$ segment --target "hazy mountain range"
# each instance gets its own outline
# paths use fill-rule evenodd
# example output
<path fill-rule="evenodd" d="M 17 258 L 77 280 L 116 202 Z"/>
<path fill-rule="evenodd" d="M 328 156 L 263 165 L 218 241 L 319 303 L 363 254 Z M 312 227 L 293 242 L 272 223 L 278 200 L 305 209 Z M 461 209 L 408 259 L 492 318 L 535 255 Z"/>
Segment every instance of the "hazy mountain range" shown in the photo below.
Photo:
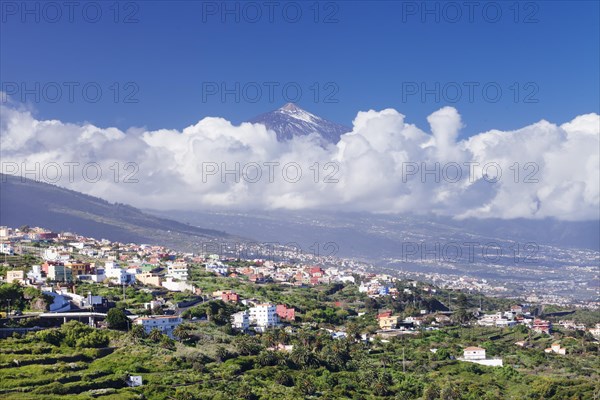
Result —
<path fill-rule="evenodd" d="M 40 226 L 58 232 L 67 231 L 100 239 L 104 238 L 113 241 L 142 243 L 163 245 L 182 250 L 194 248 L 197 244 L 216 240 L 220 241 L 233 240 L 233 237 L 219 230 L 204 229 L 144 213 L 138 209 L 124 204 L 110 203 L 102 199 L 56 186 L 15 176 L 0 174 L 0 225 L 18 227 L 23 225 Z"/>

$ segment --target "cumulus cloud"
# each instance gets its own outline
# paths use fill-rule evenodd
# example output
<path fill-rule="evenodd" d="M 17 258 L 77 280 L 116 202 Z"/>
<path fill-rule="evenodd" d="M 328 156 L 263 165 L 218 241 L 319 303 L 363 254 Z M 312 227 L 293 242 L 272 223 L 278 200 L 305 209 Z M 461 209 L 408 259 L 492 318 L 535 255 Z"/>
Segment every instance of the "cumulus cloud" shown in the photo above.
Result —
<path fill-rule="evenodd" d="M 223 118 L 206 118 L 180 131 L 167 129 L 152 131 L 136 128 L 125 131 L 86 124 L 74 124 L 53 120 L 38 120 L 33 112 L 7 101 L 0 106 L 0 153 L 3 172 L 53 183 L 110 200 L 145 208 L 190 210 L 223 208 L 238 209 L 312 209 L 449 215 L 454 217 L 537 218 L 553 217 L 565 220 L 600 219 L 600 116 L 596 114 L 581 115 L 561 125 L 543 121 L 512 131 L 491 130 L 457 141 L 462 124 L 460 113 L 452 107 L 445 107 L 428 116 L 429 132 L 405 121 L 405 116 L 393 109 L 359 112 L 353 122 L 353 130 L 342 136 L 338 143 L 325 146 L 313 135 L 278 143 L 275 133 L 258 124 L 243 123 L 237 127 Z"/>

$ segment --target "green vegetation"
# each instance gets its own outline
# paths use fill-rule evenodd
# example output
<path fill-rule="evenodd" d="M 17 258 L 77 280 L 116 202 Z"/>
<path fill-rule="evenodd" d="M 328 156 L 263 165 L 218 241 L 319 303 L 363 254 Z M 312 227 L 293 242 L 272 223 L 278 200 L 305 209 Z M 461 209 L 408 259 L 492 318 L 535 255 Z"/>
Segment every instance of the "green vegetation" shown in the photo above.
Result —
<path fill-rule="evenodd" d="M 228 324 L 230 315 L 246 307 L 213 299 L 184 310 L 185 322 L 174 330 L 176 341 L 155 330 L 146 334 L 141 326 L 133 324 L 128 331 L 96 330 L 78 322 L 69 322 L 61 327 L 0 340 L 0 396 L 4 399 L 56 399 L 66 396 L 77 399 L 297 399 L 306 398 L 341 399 L 592 399 L 600 393 L 599 344 L 587 333 L 559 330 L 552 336 L 534 334 L 522 326 L 504 329 L 457 325 L 386 339 L 375 337 L 377 311 L 389 309 L 403 316 L 418 315 L 421 309 L 444 310 L 449 301 L 455 312 L 453 319 L 469 320 L 472 308 L 481 302 L 490 308 L 507 306 L 504 301 L 444 291 L 434 293 L 406 282 L 397 284 L 400 296 L 371 299 L 360 293 L 354 285 L 334 285 L 300 288 L 271 284 L 257 285 L 231 278 L 218 278 L 196 270 L 193 281 L 207 293 L 230 288 L 246 298 L 285 304 L 297 308 L 297 319 L 285 328 L 270 330 L 262 334 L 250 335 L 233 331 Z M 483 346 L 490 357 L 502 357 L 505 367 L 489 367 L 457 361 L 465 347 L 474 345 Z M 111 328 L 126 329 L 123 310 L 114 308 L 107 319 Z M 123 289 L 87 284 L 82 290 L 112 293 L 118 298 Z M 557 340 L 567 351 L 567 355 L 548 354 L 543 351 Z M 128 375 L 142 375 L 144 385 L 134 388 L 126 386 Z M 327 329 L 346 331 L 347 338 L 334 340 Z M 374 340 L 361 340 L 361 334 L 369 334 Z M 524 348 L 514 344 L 518 341 L 528 342 Z M 127 299 L 137 298 L 128 288 Z M 181 300 L 190 295 L 179 294 Z"/>
<path fill-rule="evenodd" d="M 107 389 L 101 397 L 112 399 L 129 398 L 168 399 L 289 399 L 307 398 L 340 399 L 346 398 L 367 399 L 590 399 L 600 390 L 598 367 L 598 343 L 561 337 L 561 342 L 569 347 L 569 354 L 565 356 L 545 354 L 542 350 L 555 339 L 537 334 L 532 337 L 530 349 L 514 346 L 515 340 L 527 340 L 528 334 L 517 328 L 503 330 L 495 328 L 448 328 L 422 333 L 415 337 L 392 338 L 388 341 L 376 339 L 368 343 L 351 338 L 335 340 L 324 330 L 309 326 L 298 327 L 295 332 L 278 329 L 255 336 L 235 334 L 209 320 L 180 326 L 177 335 L 184 338 L 182 342 L 176 342 L 154 330 L 147 336 L 137 324 L 130 332 L 98 331 L 77 322 L 69 322 L 60 328 L 31 333 L 23 337 L 3 339 L 0 354 L 0 397 L 7 399 L 59 398 L 68 394 L 70 398 L 90 399 L 100 394 L 99 389 Z M 456 361 L 454 357 L 462 355 L 462 347 L 478 343 L 486 347 L 490 355 L 503 355 L 505 367 L 488 367 Z M 127 388 L 126 379 L 128 375 L 142 375 L 144 386 Z M 292 351 L 276 351 L 268 349 L 277 344 L 292 345 Z"/>
<path fill-rule="evenodd" d="M 108 311 L 106 318 L 107 323 L 109 328 L 113 329 L 122 330 L 126 330 L 129 326 L 129 322 L 128 318 L 126 314 L 122 308 L 113 308 Z"/>
<path fill-rule="evenodd" d="M 52 302 L 52 297 L 45 295 L 39 290 L 31 287 L 24 287 L 16 283 L 4 284 L 0 284 L 0 299 L 1 305 L 0 309 L 6 311 L 9 305 L 11 310 L 30 311 L 45 311 Z"/>

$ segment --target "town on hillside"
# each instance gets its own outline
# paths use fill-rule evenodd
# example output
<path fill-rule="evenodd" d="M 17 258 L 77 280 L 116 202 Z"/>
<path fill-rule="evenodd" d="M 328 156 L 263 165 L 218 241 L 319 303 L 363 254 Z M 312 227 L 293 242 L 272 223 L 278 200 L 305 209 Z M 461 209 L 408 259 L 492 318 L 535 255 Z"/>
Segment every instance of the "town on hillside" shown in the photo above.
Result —
<path fill-rule="evenodd" d="M 405 372 L 429 357 L 437 363 L 477 364 L 489 368 L 510 366 L 516 368 L 523 363 L 518 357 L 519 351 L 527 352 L 528 357 L 577 357 L 583 354 L 596 354 L 600 337 L 600 320 L 593 309 L 568 309 L 512 299 L 492 298 L 479 293 L 439 287 L 432 284 L 368 271 L 343 263 L 328 262 L 317 264 L 312 260 L 246 259 L 208 252 L 181 253 L 162 246 L 116 242 L 28 227 L 14 228 L 0 227 L 2 274 L 0 278 L 0 340 L 39 340 L 61 347 L 74 330 L 81 335 L 72 341 L 75 348 L 104 348 L 119 340 L 116 331 L 140 340 L 149 340 L 171 350 L 209 343 L 216 346 L 213 354 L 204 356 L 219 363 L 245 355 L 271 357 L 271 361 L 259 361 L 260 365 L 276 364 L 278 357 L 290 357 L 289 365 L 328 366 L 328 361 L 311 360 L 311 340 L 328 340 L 335 346 L 358 346 L 368 354 L 397 344 L 403 346 L 398 368 Z M 132 368 L 121 383 L 104 388 L 140 388 L 153 382 L 153 370 L 146 368 Z M 18 367 L 25 361 L 8 360 L 0 370 Z M 406 343 L 416 346 L 406 355 Z M 426 355 L 415 352 L 419 345 Z"/>

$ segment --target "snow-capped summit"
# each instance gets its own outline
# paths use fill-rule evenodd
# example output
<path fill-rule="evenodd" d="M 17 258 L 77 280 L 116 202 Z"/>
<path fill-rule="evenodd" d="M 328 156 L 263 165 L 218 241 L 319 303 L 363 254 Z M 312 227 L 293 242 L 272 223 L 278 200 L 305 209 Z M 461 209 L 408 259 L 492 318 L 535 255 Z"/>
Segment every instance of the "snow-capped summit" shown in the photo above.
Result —
<path fill-rule="evenodd" d="M 290 140 L 293 136 L 305 136 L 315 132 L 323 138 L 324 142 L 331 143 L 337 143 L 341 135 L 350 131 L 352 129 L 321 118 L 304 110 L 293 103 L 287 103 L 279 109 L 260 115 L 248 122 L 264 124 L 267 128 L 276 132 L 278 141 Z"/>
<path fill-rule="evenodd" d="M 281 111 L 298 111 L 298 110 L 302 111 L 302 109 L 297 106 L 293 103 L 292 104 L 291 102 L 286 104 L 279 109 Z"/>

